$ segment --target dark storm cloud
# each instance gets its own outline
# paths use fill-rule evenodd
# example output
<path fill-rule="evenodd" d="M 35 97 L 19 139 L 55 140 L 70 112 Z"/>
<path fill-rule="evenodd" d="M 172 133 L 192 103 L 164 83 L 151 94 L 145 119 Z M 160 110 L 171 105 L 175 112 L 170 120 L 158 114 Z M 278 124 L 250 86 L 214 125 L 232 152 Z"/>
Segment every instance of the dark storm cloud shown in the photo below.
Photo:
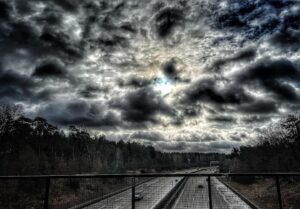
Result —
<path fill-rule="evenodd" d="M 284 8 L 284 7 L 293 5 L 297 2 L 294 0 L 286 0 L 282 1 L 274 0 L 268 0 L 267 2 L 276 8 Z"/>
<path fill-rule="evenodd" d="M 212 134 L 205 134 L 205 135 L 201 137 L 201 142 L 209 142 L 218 141 L 219 138 L 220 140 L 220 137 L 218 137 Z"/>
<path fill-rule="evenodd" d="M 234 135 L 233 135 L 231 136 L 230 137 L 231 141 L 235 141 L 239 142 L 243 140 L 239 137 Z"/>
<path fill-rule="evenodd" d="M 125 97 L 112 101 L 111 106 L 121 110 L 122 114 L 122 118 L 127 121 L 136 123 L 145 122 L 157 122 L 156 118 L 157 114 L 174 115 L 174 110 L 165 103 L 162 97 L 158 94 L 150 87 L 145 87 L 128 93 Z"/>
<path fill-rule="evenodd" d="M 36 102 L 52 100 L 51 99 L 54 92 L 48 89 L 43 85 L 43 88 L 39 88 L 42 86 L 33 80 L 30 76 L 24 75 L 12 70 L 6 70 L 0 69 L 0 103 L 5 102 Z"/>
<path fill-rule="evenodd" d="M 183 82 L 186 83 L 190 81 L 189 79 L 184 79 L 180 77 L 180 72 L 177 66 L 179 61 L 175 58 L 173 58 L 171 59 L 165 63 L 163 63 L 161 67 L 162 69 L 162 71 L 167 78 L 173 81 Z"/>
<path fill-rule="evenodd" d="M 18 21 L 13 21 L 10 23 L 13 30 L 7 30 L 10 41 L 13 43 L 21 45 L 27 45 L 31 43 L 37 43 L 38 41 L 38 33 L 37 28 L 33 23 Z M 34 47 L 36 46 L 31 46 Z"/>
<path fill-rule="evenodd" d="M 245 133 L 236 132 L 235 134 L 234 132 L 234 134 L 230 136 L 230 139 L 231 141 L 240 142 L 247 138 L 249 136 Z"/>
<path fill-rule="evenodd" d="M 44 11 L 44 15 L 41 16 L 36 18 L 36 20 L 37 22 L 45 24 L 51 26 L 61 26 L 63 17 L 63 14 L 57 10 L 49 8 L 46 8 Z"/>
<path fill-rule="evenodd" d="M 175 136 L 175 141 L 178 142 L 211 142 L 216 141 L 221 139 L 223 138 L 219 136 L 212 133 L 208 133 L 194 132 L 183 132 L 183 133 L 176 137 Z M 174 138 L 173 136 L 172 138 Z"/>
<path fill-rule="evenodd" d="M 194 117 L 198 115 L 201 110 L 201 107 L 195 107 L 189 106 L 191 107 L 185 106 L 181 109 L 183 109 L 183 112 L 185 116 L 190 117 Z"/>
<path fill-rule="evenodd" d="M 298 30 L 286 29 L 288 30 L 277 32 L 270 38 L 270 43 L 275 46 L 285 51 L 288 50 L 296 51 L 299 50 L 300 46 L 300 31 Z"/>
<path fill-rule="evenodd" d="M 297 103 L 299 100 L 299 95 L 298 90 L 296 87 L 300 77 L 300 72 L 296 65 L 287 59 L 281 59 L 273 60 L 269 58 L 263 58 L 248 67 L 240 70 L 230 78 L 232 82 L 228 82 L 225 78 L 211 77 L 204 77 L 193 83 L 185 90 L 182 99 L 183 103 L 200 103 L 205 104 L 209 103 L 217 106 L 214 107 L 222 107 L 222 105 L 229 105 L 234 106 L 235 110 L 244 114 L 263 114 L 278 113 L 280 107 L 286 103 Z M 247 89 L 252 89 L 255 88 L 263 92 L 269 96 L 269 99 L 263 99 L 252 94 L 248 93 Z M 219 122 L 225 122 L 226 118 L 208 118 L 209 121 L 220 120 Z M 245 58 L 248 53 L 241 53 L 240 56 L 233 56 L 234 58 L 239 57 Z M 230 122 L 234 122 L 234 118 L 231 119 Z M 225 112 L 229 109 L 225 107 Z"/>
<path fill-rule="evenodd" d="M 48 27 L 49 28 L 44 28 L 44 29 L 39 39 L 45 47 L 49 47 L 53 50 L 53 54 L 55 54 L 55 51 L 58 52 L 65 54 L 73 58 L 77 57 L 78 59 L 82 54 L 81 50 L 83 50 L 82 45 L 81 47 L 81 42 L 75 42 L 71 40 L 69 35 L 63 32 L 55 30 L 54 28 Z"/>
<path fill-rule="evenodd" d="M 46 60 L 36 67 L 34 71 L 33 76 L 42 77 L 55 77 L 62 78 L 66 76 L 67 74 L 67 70 L 66 72 L 65 68 L 61 62 L 57 60 Z"/>
<path fill-rule="evenodd" d="M 54 4 L 55 3 L 61 7 L 65 10 L 70 11 L 75 11 L 77 9 L 77 5 L 78 5 L 80 1 L 78 0 L 53 0 Z"/>
<path fill-rule="evenodd" d="M 159 37 L 164 38 L 171 34 L 176 26 L 183 24 L 184 17 L 183 13 L 180 9 L 176 8 L 165 8 L 161 10 L 160 10 L 156 16 L 155 19 L 155 28 L 157 33 Z"/>
<path fill-rule="evenodd" d="M 232 116 L 218 115 L 220 116 L 211 116 L 206 119 L 209 121 L 220 123 L 222 124 L 223 123 L 236 123 L 236 118 L 235 118 Z"/>
<path fill-rule="evenodd" d="M 119 80 L 119 86 L 121 87 L 125 86 L 140 87 L 146 87 L 148 86 L 153 82 L 150 80 L 142 77 L 132 76 L 130 78 L 122 80 Z"/>
<path fill-rule="evenodd" d="M 120 121 L 117 115 L 113 112 L 107 109 L 103 104 L 99 103 L 88 103 L 84 101 L 73 101 L 71 102 L 51 103 L 40 109 L 37 115 L 39 115 L 48 119 L 52 122 L 54 122 L 64 126 L 71 125 L 77 125 L 85 127 L 93 127 L 97 128 L 102 127 L 110 127 L 110 128 L 115 126 L 120 125 Z"/>
<path fill-rule="evenodd" d="M 167 77 L 173 80 L 177 80 L 178 78 L 178 73 L 176 67 L 176 61 L 175 59 L 171 59 L 171 60 L 162 65 L 163 72 Z"/>
<path fill-rule="evenodd" d="M 244 72 L 242 72 L 240 76 L 239 74 L 239 79 L 242 81 L 247 81 L 256 79 L 263 80 L 281 79 L 296 80 L 300 79 L 300 73 L 296 66 L 290 61 L 286 59 L 273 60 L 268 58 L 265 58 L 260 60 Z"/>
<path fill-rule="evenodd" d="M 288 82 L 298 83 L 300 79 L 300 72 L 298 68 L 290 61 L 286 59 L 273 60 L 266 58 L 267 59 L 262 59 L 238 75 L 238 82 L 243 83 L 247 83 L 251 84 L 255 86 L 260 86 L 268 92 L 273 93 L 278 99 L 285 100 L 292 102 L 296 102 L 300 99 L 296 89 Z"/>
<path fill-rule="evenodd" d="M 52 101 L 53 99 L 53 95 L 54 97 L 55 93 L 57 93 L 56 91 L 49 89 L 41 89 L 43 90 L 39 90 L 35 92 L 35 96 L 36 100 L 45 102 L 45 101 L 49 102 L 47 101 Z"/>
<path fill-rule="evenodd" d="M 297 91 L 292 85 L 283 83 L 279 81 L 264 81 L 263 84 L 266 88 L 276 94 L 277 98 L 281 100 L 286 100 L 292 102 L 298 102 L 299 100 L 299 95 L 297 92 Z"/>
<path fill-rule="evenodd" d="M 83 45 L 84 42 L 74 40 L 71 33 L 66 33 L 62 25 L 59 24 L 62 17 L 62 12 L 54 9 L 51 10 L 47 8 L 40 14 L 31 18 L 25 17 L 23 13 L 16 13 L 14 9 L 9 11 L 9 18 L 3 19 L 0 25 L 1 34 L 0 38 L 4 40 L 0 45 L 1 55 L 8 55 L 21 48 L 25 50 L 34 58 L 40 58 L 50 56 L 72 59 L 80 57 L 82 55 Z M 30 15 L 35 12 L 36 5 L 30 1 L 25 1 L 18 4 L 18 8 L 22 6 L 22 9 L 25 9 L 26 5 L 30 8 L 31 7 L 33 11 L 28 11 Z M 13 8 L 14 1 L 9 4 Z M 48 17 L 51 13 L 52 17 Z"/>
<path fill-rule="evenodd" d="M 251 48 L 244 49 L 239 52 L 231 57 L 228 58 L 228 61 L 245 61 L 250 60 L 254 58 L 255 58 L 256 54 L 256 50 L 257 49 L 249 47 Z"/>
<path fill-rule="evenodd" d="M 254 59 L 256 55 L 256 49 L 254 48 L 246 48 L 248 49 L 244 49 L 237 53 L 232 56 L 227 57 L 216 60 L 208 70 L 212 70 L 217 72 L 220 71 L 222 66 L 227 64 L 230 63 L 235 62 L 250 61 Z"/>
<path fill-rule="evenodd" d="M 263 123 L 269 121 L 270 121 L 271 117 L 272 116 L 264 115 L 254 115 L 250 116 L 247 116 L 241 119 L 244 123 L 253 124 L 259 123 Z"/>
<path fill-rule="evenodd" d="M 296 29 L 300 29 L 300 8 L 298 7 L 294 7 L 294 8 L 291 6 L 295 5 L 299 6 L 299 1 L 289 1 L 291 2 L 289 11 L 288 9 L 287 11 L 289 12 L 284 13 L 284 15 L 282 17 L 282 24 L 281 29 L 284 30 L 289 29 L 287 28 Z"/>
<path fill-rule="evenodd" d="M 10 13 L 12 9 L 12 5 L 5 1 L 0 1 L 0 18 L 3 19 L 8 19 L 10 17 Z"/>
<path fill-rule="evenodd" d="M 0 69 L 0 78 L 1 84 L 5 85 L 9 85 L 18 86 L 25 88 L 32 87 L 34 86 L 34 84 L 30 79 L 28 76 L 21 74 L 12 70 L 6 70 Z"/>
<path fill-rule="evenodd" d="M 19 12 L 23 13 L 27 13 L 32 12 L 30 8 L 31 5 L 32 7 L 32 4 L 39 2 L 49 3 L 51 6 L 55 6 L 55 5 L 59 6 L 62 10 L 68 11 L 72 11 L 74 12 L 77 8 L 78 4 L 79 6 L 80 1 L 76 0 L 43 0 L 45 1 L 37 0 L 19 1 L 14 1 L 14 2 Z"/>
<path fill-rule="evenodd" d="M 250 2 L 251 1 L 245 1 L 245 3 L 243 2 L 244 3 L 234 2 L 236 3 L 235 5 L 237 6 L 229 5 L 229 6 L 228 10 L 223 10 L 223 11 L 219 16 L 215 16 L 217 17 L 217 22 L 219 27 L 243 27 L 247 25 L 246 21 L 242 19 L 241 14 L 250 13 L 256 8 L 255 4 Z"/>
<path fill-rule="evenodd" d="M 136 131 L 138 132 L 134 132 L 130 137 L 132 139 L 144 140 L 156 142 L 157 141 L 164 141 L 166 140 L 164 136 L 161 134 L 156 132 L 148 131 Z"/>
<path fill-rule="evenodd" d="M 127 39 L 119 35 L 114 35 L 112 36 L 111 36 L 99 38 L 98 42 L 100 46 L 105 47 L 109 47 L 104 49 L 107 49 L 118 46 L 127 47 L 128 45 Z"/>
<path fill-rule="evenodd" d="M 212 78 L 204 78 L 199 80 L 192 84 L 191 85 L 185 92 L 184 99 L 183 97 L 183 102 L 191 103 L 200 102 L 207 102 L 217 104 L 239 104 L 244 102 L 248 102 L 252 100 L 251 96 L 247 94 L 243 88 L 232 86 L 229 85 L 223 88 L 218 88 L 216 79 Z"/>
<path fill-rule="evenodd" d="M 242 105 L 238 107 L 238 110 L 245 113 L 250 114 L 261 114 L 276 113 L 278 110 L 279 106 L 277 102 L 276 101 L 268 100 L 257 100 L 251 103 L 242 104 Z"/>
<path fill-rule="evenodd" d="M 256 39 L 262 36 L 267 34 L 271 34 L 278 30 L 284 30 L 288 28 L 298 29 L 300 21 L 299 16 L 300 16 L 299 9 L 292 9 L 294 5 L 298 5 L 298 1 L 288 1 L 266 0 L 256 0 L 258 1 L 250 0 L 241 1 L 237 0 L 230 0 L 227 5 L 225 9 L 221 7 L 216 7 L 212 10 L 214 22 L 216 23 L 215 26 L 220 29 L 227 29 L 244 35 L 248 39 Z"/>
<path fill-rule="evenodd" d="M 35 84 L 28 76 L 24 75 L 23 75 L 12 70 L 1 70 L 0 68 L 0 86 L 1 84 L 0 92 L 1 98 L 8 98 L 12 100 L 18 100 L 16 101 L 24 100 L 28 97 L 29 99 L 32 95 L 32 88 L 34 88 Z"/>
<path fill-rule="evenodd" d="M 83 97 L 88 99 L 89 98 L 97 98 L 97 95 L 100 93 L 108 93 L 109 91 L 109 89 L 105 87 L 100 87 L 95 85 L 89 84 L 85 85 L 82 89 L 81 87 L 78 91 L 78 94 Z"/>
<path fill-rule="evenodd" d="M 15 6 L 17 12 L 24 15 L 29 14 L 30 14 L 35 11 L 32 9 L 33 3 L 34 2 L 27 1 L 11 1 L 14 2 Z"/>

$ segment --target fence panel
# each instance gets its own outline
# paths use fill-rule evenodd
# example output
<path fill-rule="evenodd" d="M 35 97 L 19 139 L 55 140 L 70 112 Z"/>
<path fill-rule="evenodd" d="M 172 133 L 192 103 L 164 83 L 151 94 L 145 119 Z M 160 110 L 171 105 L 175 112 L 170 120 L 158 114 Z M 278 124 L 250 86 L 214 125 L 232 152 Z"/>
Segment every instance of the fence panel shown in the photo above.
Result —
<path fill-rule="evenodd" d="M 56 209 L 79 208 L 80 205 L 83 208 L 113 208 L 116 203 L 124 205 L 123 202 L 130 205 L 130 194 L 131 178 L 123 178 L 75 178 L 69 179 L 65 178 L 61 179 L 53 179 L 51 182 L 49 202 L 49 209 Z M 119 193 L 126 193 L 126 198 L 118 198 Z"/>
<path fill-rule="evenodd" d="M 58 176 L 36 176 L 14 177 L 0 177 L 0 209 L 77 209 L 81 208 L 86 209 L 113 209 L 117 208 L 128 209 L 187 209 L 191 208 L 216 209 L 229 209 L 234 208 L 249 209 L 253 208 L 268 209 L 282 209 L 299 208 L 300 202 L 300 174 L 249 174 L 192 173 L 188 174 L 160 174 L 122 175 L 102 175 Z M 47 194 L 47 186 L 50 190 Z"/>
<path fill-rule="evenodd" d="M 240 197 L 244 198 L 252 204 L 254 208 L 271 209 L 280 209 L 279 204 L 277 191 L 275 177 L 269 176 L 261 176 L 236 176 L 224 178 L 220 178 L 220 180 L 229 186 L 234 192 L 238 193 Z"/>
<path fill-rule="evenodd" d="M 283 208 L 286 209 L 295 208 L 299 208 L 300 206 L 300 177 L 294 176 L 291 176 L 287 177 L 280 177 L 279 179 L 281 191 L 282 201 Z"/>
<path fill-rule="evenodd" d="M 45 179 L 6 179 L 4 180 L 0 180 L 0 209 L 36 209 L 43 208 L 44 203 L 45 191 Z"/>
<path fill-rule="evenodd" d="M 188 209 L 199 208 L 208 209 L 209 207 L 209 195 L 207 177 L 188 177 L 187 181 L 182 190 L 180 194 L 174 204 L 174 209 L 183 209 L 181 208 Z"/>

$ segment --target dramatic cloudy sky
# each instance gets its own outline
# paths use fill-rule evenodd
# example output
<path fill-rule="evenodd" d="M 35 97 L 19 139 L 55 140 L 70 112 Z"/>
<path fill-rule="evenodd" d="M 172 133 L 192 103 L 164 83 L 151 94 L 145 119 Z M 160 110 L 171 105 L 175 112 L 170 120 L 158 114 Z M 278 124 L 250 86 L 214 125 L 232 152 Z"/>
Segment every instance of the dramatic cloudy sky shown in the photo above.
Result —
<path fill-rule="evenodd" d="M 148 0 L 0 0 L 0 103 L 21 104 L 27 117 L 42 116 L 60 127 L 72 125 L 84 126 L 94 132 L 105 133 L 110 140 L 129 140 L 152 145 L 164 151 L 228 151 L 234 146 L 254 143 L 256 136 L 262 132 L 264 127 L 285 115 L 299 110 L 300 96 L 300 5 L 298 1 L 280 0 L 174 0 L 165 1 Z"/>

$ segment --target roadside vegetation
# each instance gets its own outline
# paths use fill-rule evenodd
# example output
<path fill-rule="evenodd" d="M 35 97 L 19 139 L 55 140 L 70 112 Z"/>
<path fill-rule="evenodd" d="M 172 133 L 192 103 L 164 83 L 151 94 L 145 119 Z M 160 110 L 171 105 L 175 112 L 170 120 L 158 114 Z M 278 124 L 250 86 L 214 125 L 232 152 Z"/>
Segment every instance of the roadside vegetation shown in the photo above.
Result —
<path fill-rule="evenodd" d="M 275 124 L 271 125 L 268 129 L 264 130 L 258 139 L 258 143 L 253 146 L 243 146 L 239 148 L 234 148 L 231 154 L 224 159 L 220 167 L 221 172 L 239 173 L 272 172 L 300 172 L 300 114 L 294 114 L 284 118 Z M 278 202 L 274 178 L 244 177 L 232 177 L 227 180 L 234 188 L 256 204 L 262 208 L 270 209 L 278 207 Z M 300 202 L 300 181 L 299 177 L 280 178 L 282 197 L 284 208 L 299 208 Z"/>
<path fill-rule="evenodd" d="M 279 208 L 277 192 L 274 178 L 258 178 L 250 184 L 247 184 L 227 179 L 226 182 L 237 191 L 244 196 L 253 203 L 262 209 L 270 209 Z M 294 178 L 290 178 L 286 179 L 281 179 L 280 183 L 281 185 L 281 192 L 282 196 L 283 208 L 292 209 L 299 208 L 300 202 L 300 181 Z"/>

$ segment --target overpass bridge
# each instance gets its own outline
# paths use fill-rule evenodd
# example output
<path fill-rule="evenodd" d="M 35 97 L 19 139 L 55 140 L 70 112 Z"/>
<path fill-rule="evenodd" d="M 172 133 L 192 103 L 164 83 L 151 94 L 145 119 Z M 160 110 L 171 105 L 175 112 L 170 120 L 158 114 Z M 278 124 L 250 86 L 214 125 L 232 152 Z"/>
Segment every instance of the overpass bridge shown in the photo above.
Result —
<path fill-rule="evenodd" d="M 269 185 L 269 193 L 272 193 L 270 200 L 272 204 L 271 208 L 288 208 L 282 198 L 281 189 L 283 182 L 287 179 L 299 179 L 300 173 L 247 173 L 236 174 L 217 173 L 215 168 L 208 168 L 199 170 L 176 173 L 140 174 L 98 174 L 75 175 L 19 176 L 0 176 L 0 208 L 42 209 L 184 209 L 188 208 L 219 209 L 238 209 L 265 208 L 260 206 L 255 202 L 249 196 L 242 194 L 231 186 L 229 181 L 225 180 L 230 178 L 241 179 L 253 178 L 260 179 L 268 179 L 273 182 L 272 189 Z"/>

